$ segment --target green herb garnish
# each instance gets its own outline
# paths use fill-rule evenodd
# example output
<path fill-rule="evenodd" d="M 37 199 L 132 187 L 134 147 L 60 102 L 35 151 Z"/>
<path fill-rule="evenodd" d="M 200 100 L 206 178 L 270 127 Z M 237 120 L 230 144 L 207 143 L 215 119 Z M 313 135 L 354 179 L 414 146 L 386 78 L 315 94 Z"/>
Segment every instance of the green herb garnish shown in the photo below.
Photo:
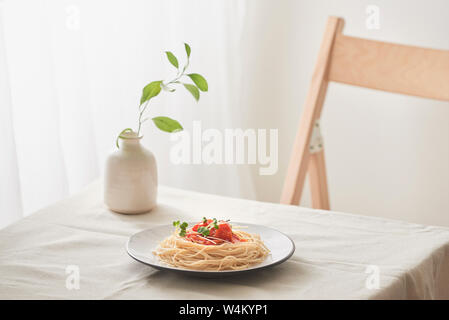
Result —
<path fill-rule="evenodd" d="M 199 227 L 197 230 L 197 232 L 204 236 L 205 237 L 206 237 L 210 234 L 210 230 L 206 227 Z"/>
<path fill-rule="evenodd" d="M 181 237 L 185 237 L 186 233 L 186 229 L 188 225 L 188 223 L 184 222 L 180 225 L 180 228 L 181 230 L 179 234 Z"/>
<path fill-rule="evenodd" d="M 181 224 L 179 220 L 177 221 L 173 221 L 173 226 L 174 226 L 178 229 L 179 227 L 179 236 L 184 237 L 185 237 L 186 233 L 186 228 L 188 227 L 188 223 L 184 222 Z"/>

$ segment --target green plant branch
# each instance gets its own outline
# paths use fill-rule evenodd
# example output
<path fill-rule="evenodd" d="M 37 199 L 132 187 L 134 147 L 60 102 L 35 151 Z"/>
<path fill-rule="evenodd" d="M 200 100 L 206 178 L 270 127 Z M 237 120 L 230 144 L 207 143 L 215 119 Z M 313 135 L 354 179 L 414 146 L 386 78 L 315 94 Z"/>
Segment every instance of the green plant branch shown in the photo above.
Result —
<path fill-rule="evenodd" d="M 184 76 L 185 76 L 185 72 L 189 64 L 189 58 L 187 58 L 187 61 L 181 73 L 179 73 L 179 69 L 178 67 L 178 72 L 175 78 L 172 80 L 166 83 L 162 82 L 160 86 L 171 89 L 170 87 L 167 87 L 171 84 L 180 84 L 179 80 Z M 142 121 L 142 117 L 144 114 L 150 101 L 150 100 L 151 99 L 147 100 L 143 108 L 141 110 L 141 106 L 139 106 L 139 110 L 140 110 L 139 114 L 138 125 L 137 135 L 140 136 L 140 132 L 143 122 L 149 119 L 150 118 L 146 118 L 146 119 Z"/>
<path fill-rule="evenodd" d="M 154 81 L 145 86 L 143 89 L 142 95 L 138 109 L 138 117 L 137 136 L 140 137 L 140 133 L 142 128 L 142 124 L 150 118 L 150 117 L 143 118 L 148 108 L 151 99 L 157 96 L 162 90 L 172 92 L 177 90 L 169 85 L 183 85 L 193 96 L 198 101 L 200 97 L 200 91 L 208 91 L 208 85 L 206 79 L 202 76 L 196 73 L 186 74 L 186 71 L 189 66 L 190 60 L 191 49 L 189 45 L 185 43 L 184 45 L 187 56 L 186 62 L 181 72 L 178 61 L 175 55 L 167 50 L 166 55 L 169 61 L 177 70 L 176 76 L 168 82 L 163 80 L 159 81 Z M 166 132 L 175 132 L 183 129 L 179 121 L 163 116 L 153 117 L 152 119 L 157 128 Z M 122 134 L 129 132 L 135 132 L 131 129 L 126 127 L 118 136 L 116 142 L 117 147 L 119 148 L 118 139 L 123 138 Z M 193 84 L 181 82 L 180 80 L 187 76 L 192 80 Z"/>

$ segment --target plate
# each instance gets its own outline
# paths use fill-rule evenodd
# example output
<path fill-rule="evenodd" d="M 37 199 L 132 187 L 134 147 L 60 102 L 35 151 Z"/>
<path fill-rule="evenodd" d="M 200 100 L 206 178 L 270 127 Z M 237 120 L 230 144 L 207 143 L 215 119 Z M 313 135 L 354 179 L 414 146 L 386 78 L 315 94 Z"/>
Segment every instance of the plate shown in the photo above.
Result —
<path fill-rule="evenodd" d="M 173 224 L 158 226 L 136 233 L 129 238 L 126 248 L 129 255 L 136 260 L 157 269 L 162 270 L 181 273 L 189 275 L 204 277 L 217 277 L 226 276 L 250 272 L 274 266 L 284 262 L 292 256 L 295 250 L 295 244 L 288 236 L 272 228 L 248 223 L 237 222 L 233 222 L 234 225 L 246 226 L 245 232 L 259 234 L 261 239 L 270 251 L 270 253 L 264 261 L 249 268 L 242 270 L 204 271 L 192 270 L 170 266 L 159 260 L 159 258 L 152 253 L 161 241 L 173 233 Z M 187 222 L 192 226 L 196 222 Z"/>

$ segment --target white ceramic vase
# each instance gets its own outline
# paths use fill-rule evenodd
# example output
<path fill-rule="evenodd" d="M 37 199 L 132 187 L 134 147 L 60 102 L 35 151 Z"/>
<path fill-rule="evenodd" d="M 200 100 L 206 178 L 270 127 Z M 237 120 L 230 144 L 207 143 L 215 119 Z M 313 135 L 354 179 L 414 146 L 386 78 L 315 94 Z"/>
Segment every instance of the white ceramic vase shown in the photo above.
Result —
<path fill-rule="evenodd" d="M 135 132 L 130 132 L 121 134 L 120 143 L 120 148 L 111 154 L 107 159 L 105 172 L 104 199 L 106 206 L 111 210 L 119 213 L 128 214 L 136 214 L 148 212 L 156 206 L 157 190 L 157 167 L 154 155 L 140 144 L 140 139 Z"/>

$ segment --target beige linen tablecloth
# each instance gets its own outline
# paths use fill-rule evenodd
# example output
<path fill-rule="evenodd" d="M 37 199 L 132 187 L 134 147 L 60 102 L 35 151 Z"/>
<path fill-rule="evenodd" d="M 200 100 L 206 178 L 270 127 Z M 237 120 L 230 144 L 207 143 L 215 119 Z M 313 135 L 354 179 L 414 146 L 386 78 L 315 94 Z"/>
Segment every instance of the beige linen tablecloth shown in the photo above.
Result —
<path fill-rule="evenodd" d="M 94 183 L 79 194 L 34 214 L 0 231 L 0 298 L 7 299 L 79 299 L 296 299 L 449 298 L 449 228 L 432 227 L 384 219 L 229 198 L 164 187 L 159 187 L 158 208 L 144 215 L 130 216 L 111 213 L 102 203 L 102 184 Z M 204 216 L 223 218 L 271 226 L 289 235 L 296 243 L 296 251 L 290 260 L 273 268 L 239 276 L 221 279 L 199 279 L 168 272 L 159 271 L 135 261 L 126 254 L 125 245 L 128 237 L 134 233 L 153 226 L 170 223 L 174 220 L 197 220 Z M 80 287 L 69 290 L 66 286 L 67 277 L 73 274 L 69 265 L 79 269 Z M 375 287 L 379 278 L 379 288 Z"/>

